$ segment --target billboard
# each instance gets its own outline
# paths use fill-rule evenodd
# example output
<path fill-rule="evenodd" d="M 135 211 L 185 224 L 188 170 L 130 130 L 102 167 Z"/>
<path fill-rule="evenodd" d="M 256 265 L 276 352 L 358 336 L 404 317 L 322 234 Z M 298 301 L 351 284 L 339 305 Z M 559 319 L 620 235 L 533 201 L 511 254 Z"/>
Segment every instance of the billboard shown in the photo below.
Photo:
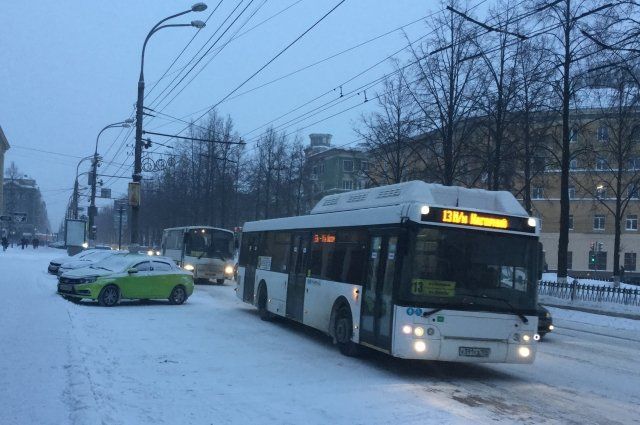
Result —
<path fill-rule="evenodd" d="M 84 220 L 66 219 L 65 222 L 65 244 L 68 246 L 72 246 L 81 247 L 85 243 L 86 239 L 86 223 Z"/>

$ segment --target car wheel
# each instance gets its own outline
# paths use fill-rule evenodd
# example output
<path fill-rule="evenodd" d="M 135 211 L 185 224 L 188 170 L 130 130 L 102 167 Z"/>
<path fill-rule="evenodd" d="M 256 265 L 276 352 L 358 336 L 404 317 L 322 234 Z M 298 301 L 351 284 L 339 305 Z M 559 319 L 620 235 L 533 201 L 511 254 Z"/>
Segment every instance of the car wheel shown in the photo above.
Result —
<path fill-rule="evenodd" d="M 268 311 L 267 305 L 268 303 L 268 296 L 266 286 L 264 283 L 261 283 L 258 290 L 258 300 L 257 304 L 259 315 L 261 320 L 266 321 L 272 321 L 273 317 L 272 313 Z"/>
<path fill-rule="evenodd" d="M 99 304 L 106 307 L 111 307 L 117 304 L 119 300 L 119 289 L 114 285 L 109 285 L 102 289 L 98 298 Z"/>
<path fill-rule="evenodd" d="M 359 353 L 359 346 L 351 340 L 353 333 L 353 327 L 350 309 L 344 306 L 341 306 L 336 314 L 334 334 L 338 347 L 341 353 L 347 356 L 357 356 Z"/>
<path fill-rule="evenodd" d="M 173 305 L 178 305 L 182 304 L 186 301 L 187 297 L 186 291 L 184 287 L 182 286 L 176 286 L 172 291 L 169 297 L 169 302 Z"/>

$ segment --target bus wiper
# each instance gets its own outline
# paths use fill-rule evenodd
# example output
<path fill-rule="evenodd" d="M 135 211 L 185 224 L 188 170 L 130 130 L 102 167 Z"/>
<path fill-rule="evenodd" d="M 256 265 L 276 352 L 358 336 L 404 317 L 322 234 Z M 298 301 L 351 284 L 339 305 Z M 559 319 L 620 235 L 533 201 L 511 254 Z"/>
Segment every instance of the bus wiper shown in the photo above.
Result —
<path fill-rule="evenodd" d="M 441 308 L 436 308 L 436 309 L 426 312 L 425 311 L 422 315 L 422 317 L 426 318 L 441 311 L 443 309 Z"/>
<path fill-rule="evenodd" d="M 528 318 L 527 320 L 526 316 L 521 313 L 520 313 L 505 299 L 497 297 L 491 297 L 484 294 L 480 295 L 466 294 L 462 296 L 465 297 L 469 297 L 483 299 L 487 299 L 500 301 L 504 303 L 508 306 L 511 311 L 509 312 L 511 313 L 518 316 L 522 321 L 525 324 L 529 323 L 528 322 Z"/>

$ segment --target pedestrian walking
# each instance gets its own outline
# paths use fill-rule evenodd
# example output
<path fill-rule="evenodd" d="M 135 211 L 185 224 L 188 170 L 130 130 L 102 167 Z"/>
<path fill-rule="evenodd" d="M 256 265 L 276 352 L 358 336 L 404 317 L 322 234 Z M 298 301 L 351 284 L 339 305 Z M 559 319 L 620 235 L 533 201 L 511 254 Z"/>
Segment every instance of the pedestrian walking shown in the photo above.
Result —
<path fill-rule="evenodd" d="M 4 236 L 2 238 L 2 243 L 3 251 L 6 251 L 8 247 L 9 243 L 7 238 L 8 237 Z"/>

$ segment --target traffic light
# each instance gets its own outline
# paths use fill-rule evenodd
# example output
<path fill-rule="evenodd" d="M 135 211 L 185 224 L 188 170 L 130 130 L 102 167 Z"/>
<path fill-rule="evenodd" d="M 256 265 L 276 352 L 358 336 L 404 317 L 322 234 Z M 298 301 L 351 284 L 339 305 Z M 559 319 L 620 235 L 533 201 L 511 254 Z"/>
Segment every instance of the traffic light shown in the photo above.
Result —
<path fill-rule="evenodd" d="M 595 267 L 596 261 L 596 254 L 593 250 L 589 252 L 589 264 L 593 267 Z"/>
<path fill-rule="evenodd" d="M 597 247 L 599 252 L 605 251 L 604 250 L 604 246 L 602 242 L 598 242 Z"/>

